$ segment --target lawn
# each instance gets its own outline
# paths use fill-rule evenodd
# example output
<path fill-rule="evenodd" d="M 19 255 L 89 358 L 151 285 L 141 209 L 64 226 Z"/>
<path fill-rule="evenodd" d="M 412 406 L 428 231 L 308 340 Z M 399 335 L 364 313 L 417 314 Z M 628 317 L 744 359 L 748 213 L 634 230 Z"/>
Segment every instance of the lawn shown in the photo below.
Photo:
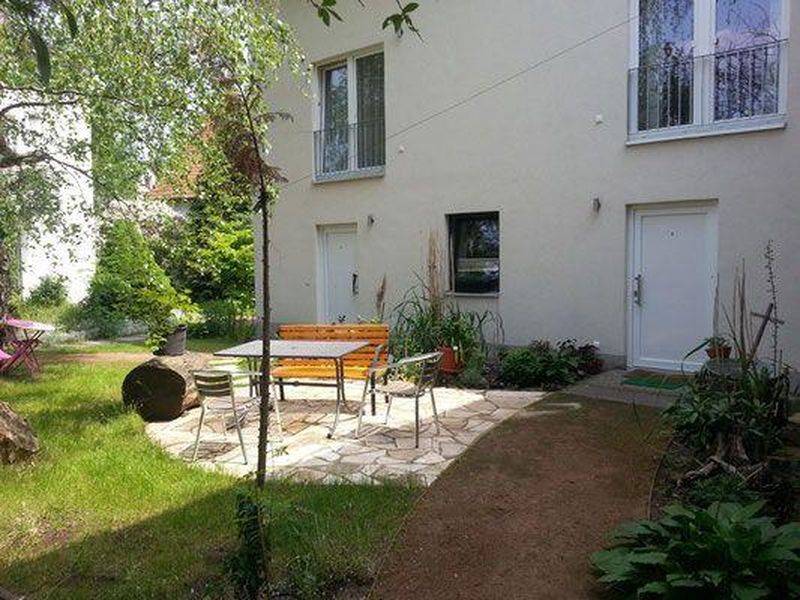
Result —
<path fill-rule="evenodd" d="M 120 382 L 133 364 L 113 361 L 88 364 L 61 362 L 46 364 L 44 373 L 34 381 L 21 376 L 0 380 L 0 398 L 28 419 L 40 437 L 42 452 L 26 467 L 0 467 L 0 586 L 34 597 L 52 599 L 111 598 L 229 598 L 222 563 L 236 542 L 233 515 L 236 492 L 250 483 L 195 468 L 171 458 L 148 441 L 140 418 L 122 408 L 119 398 Z M 366 582 L 372 577 L 383 549 L 420 493 L 419 488 L 401 484 L 376 486 L 296 484 L 275 481 L 266 488 L 273 533 L 273 580 L 294 585 L 299 597 L 316 597 L 315 593 L 342 582 Z"/>
<path fill-rule="evenodd" d="M 80 342 L 41 347 L 44 355 L 53 354 L 60 355 L 71 354 L 127 353 L 149 353 L 150 349 L 145 342 L 94 341 L 90 342 Z M 187 341 L 187 350 L 194 352 L 201 352 L 210 353 L 239 344 L 242 342 L 231 338 L 220 337 L 200 338 L 190 337 Z"/>

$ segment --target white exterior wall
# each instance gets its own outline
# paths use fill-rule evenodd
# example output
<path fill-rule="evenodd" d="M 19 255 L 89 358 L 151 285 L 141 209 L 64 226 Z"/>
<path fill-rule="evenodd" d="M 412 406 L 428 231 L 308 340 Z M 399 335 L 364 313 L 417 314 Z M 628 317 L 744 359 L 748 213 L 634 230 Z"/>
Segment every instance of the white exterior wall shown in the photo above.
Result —
<path fill-rule="evenodd" d="M 464 306 L 491 307 L 503 317 L 508 344 L 523 344 L 535 338 L 598 340 L 602 354 L 626 355 L 626 216 L 629 205 L 709 199 L 718 203 L 721 300 L 729 303 L 732 275 L 742 259 L 747 260 L 753 310 L 766 306 L 762 251 L 767 240 L 774 239 L 778 253 L 783 344 L 787 361 L 800 366 L 800 136 L 795 121 L 800 109 L 800 9 L 792 6 L 787 128 L 779 130 L 627 146 L 630 26 L 625 24 L 501 86 L 393 138 L 394 133 L 517 72 L 629 18 L 629 0 L 583 0 L 579 2 L 511 0 L 489 3 L 472 0 L 424 2 L 414 15 L 425 42 L 408 33 L 401 39 L 379 29 L 383 18 L 396 8 L 390 0 L 342 5 L 344 22 L 325 28 L 303 0 L 289 0 L 284 17 L 295 26 L 309 62 L 320 62 L 347 52 L 382 43 L 385 56 L 387 146 L 384 178 L 320 184 L 311 182 L 313 100 L 290 79 L 272 91 L 273 109 L 292 113 L 295 122 L 274 125 L 271 162 L 280 166 L 291 182 L 283 191 L 273 217 L 272 278 L 273 320 L 280 323 L 317 320 L 317 224 L 357 223 L 362 316 L 373 317 L 374 290 L 385 273 L 390 308 L 414 281 L 414 272 L 423 273 L 429 228 L 447 240 L 445 214 L 497 210 L 500 214 L 501 256 L 501 292 L 495 299 L 459 299 Z M 595 215 L 590 200 L 599 196 L 603 208 Z M 375 225 L 367 226 L 367 215 L 375 215 Z"/>
<path fill-rule="evenodd" d="M 90 214 L 94 200 L 92 182 L 88 177 L 68 168 L 61 168 L 63 182 L 59 190 L 59 198 L 63 212 L 66 217 L 66 226 L 76 228 L 77 232 L 64 240 L 59 232 L 46 232 L 35 238 L 23 239 L 21 250 L 21 279 L 23 297 L 27 297 L 47 275 L 60 275 L 66 278 L 69 301 L 75 303 L 83 299 L 88 294 L 88 287 L 94 272 L 96 257 L 95 243 L 97 238 L 96 222 Z M 90 140 L 90 131 L 88 125 L 71 111 L 65 109 L 63 120 L 60 124 L 64 131 L 76 133 L 75 139 Z M 91 172 L 92 164 L 90 156 L 78 164 L 73 158 L 56 156 L 87 172 Z M 32 228 L 38 227 L 34 222 Z"/>

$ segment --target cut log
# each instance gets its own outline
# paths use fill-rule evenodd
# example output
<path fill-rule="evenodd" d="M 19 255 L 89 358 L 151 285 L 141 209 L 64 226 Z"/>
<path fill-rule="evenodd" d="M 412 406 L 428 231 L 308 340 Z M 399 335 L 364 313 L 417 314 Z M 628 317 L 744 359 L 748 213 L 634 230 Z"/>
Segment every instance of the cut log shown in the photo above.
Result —
<path fill-rule="evenodd" d="M 8 404 L 0 402 L 0 464 L 11 464 L 24 461 L 39 450 L 39 444 L 36 436 L 26 420 L 14 412 Z"/>
<path fill-rule="evenodd" d="M 187 353 L 180 356 L 156 356 L 136 367 L 126 376 L 122 388 L 122 398 L 125 405 L 136 410 L 144 420 L 149 422 L 168 421 L 178 418 L 185 410 L 199 405 L 199 400 L 191 371 L 205 368 L 211 355 L 195 353 Z"/>

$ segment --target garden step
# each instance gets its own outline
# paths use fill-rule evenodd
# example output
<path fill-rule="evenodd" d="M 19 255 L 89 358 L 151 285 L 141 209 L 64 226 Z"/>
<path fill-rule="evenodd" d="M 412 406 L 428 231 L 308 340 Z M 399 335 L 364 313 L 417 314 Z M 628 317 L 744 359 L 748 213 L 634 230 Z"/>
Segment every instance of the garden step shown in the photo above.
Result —
<path fill-rule="evenodd" d="M 652 390 L 644 387 L 625 385 L 621 383 L 627 371 L 621 370 L 610 370 L 588 378 L 568 387 L 563 391 L 586 397 L 609 401 L 648 406 L 659 408 L 665 408 L 671 405 L 679 395 L 677 391 L 664 389 Z"/>

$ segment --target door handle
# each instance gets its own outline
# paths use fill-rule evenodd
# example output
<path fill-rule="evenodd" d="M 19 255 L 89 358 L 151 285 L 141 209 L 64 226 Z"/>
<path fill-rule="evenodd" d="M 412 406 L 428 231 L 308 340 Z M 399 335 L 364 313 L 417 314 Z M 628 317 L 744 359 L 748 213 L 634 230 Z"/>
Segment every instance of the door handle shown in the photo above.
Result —
<path fill-rule="evenodd" d="M 641 306 L 642 304 L 642 284 L 643 278 L 641 274 L 637 274 L 633 279 L 633 300 L 636 305 Z"/>
<path fill-rule="evenodd" d="M 351 287 L 352 295 L 358 295 L 358 273 L 352 273 Z"/>

